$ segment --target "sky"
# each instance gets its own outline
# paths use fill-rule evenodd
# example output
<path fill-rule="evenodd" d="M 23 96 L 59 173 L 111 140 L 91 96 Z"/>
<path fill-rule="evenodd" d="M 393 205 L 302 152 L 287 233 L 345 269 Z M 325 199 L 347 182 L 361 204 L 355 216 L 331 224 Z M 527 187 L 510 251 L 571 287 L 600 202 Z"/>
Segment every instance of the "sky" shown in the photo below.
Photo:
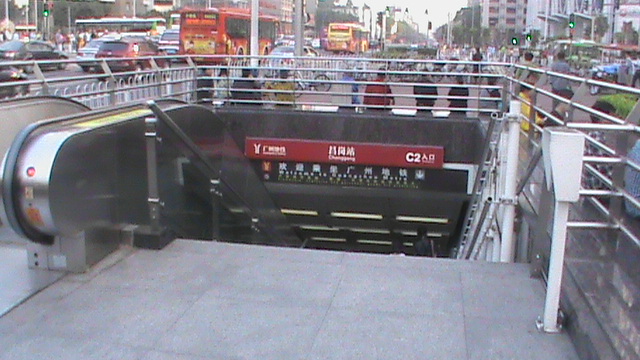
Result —
<path fill-rule="evenodd" d="M 393 0 L 352 0 L 355 5 L 361 8 L 365 3 L 372 9 L 374 21 L 376 17 L 376 13 L 384 10 L 386 6 L 395 6 L 403 9 L 408 8 L 411 16 L 420 26 L 420 32 L 425 32 L 427 21 L 431 21 L 433 26 L 432 31 L 443 24 L 447 23 L 447 14 L 450 13 L 452 18 L 459 9 L 467 6 L 467 0 L 405 0 L 401 1 Z M 366 20 L 368 24 L 368 14 L 365 13 Z M 428 10 L 429 15 L 425 15 L 425 10 Z"/>

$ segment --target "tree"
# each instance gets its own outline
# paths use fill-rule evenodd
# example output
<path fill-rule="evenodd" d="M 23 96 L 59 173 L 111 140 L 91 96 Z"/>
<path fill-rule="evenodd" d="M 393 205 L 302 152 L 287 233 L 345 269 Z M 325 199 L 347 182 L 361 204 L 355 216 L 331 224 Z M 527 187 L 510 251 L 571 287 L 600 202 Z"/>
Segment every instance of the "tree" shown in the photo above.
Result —
<path fill-rule="evenodd" d="M 56 29 L 63 28 L 67 28 L 69 24 L 69 14 L 72 22 L 70 26 L 74 27 L 75 25 L 73 21 L 78 18 L 91 18 L 93 17 L 98 18 L 108 16 L 111 4 L 108 4 L 96 2 L 80 2 L 61 0 L 56 2 L 52 13 L 54 21 L 54 26 Z"/>
<path fill-rule="evenodd" d="M 607 17 L 603 16 L 598 16 L 595 20 L 595 30 L 594 32 L 597 38 L 600 39 L 609 31 L 609 26 L 608 22 Z"/>

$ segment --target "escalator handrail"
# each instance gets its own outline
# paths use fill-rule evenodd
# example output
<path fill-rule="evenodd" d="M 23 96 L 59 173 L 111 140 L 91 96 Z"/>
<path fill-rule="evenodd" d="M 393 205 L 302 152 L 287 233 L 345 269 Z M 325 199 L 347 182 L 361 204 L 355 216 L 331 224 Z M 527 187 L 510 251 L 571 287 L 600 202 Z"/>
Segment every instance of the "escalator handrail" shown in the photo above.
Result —
<path fill-rule="evenodd" d="M 218 180 L 220 185 L 224 187 L 234 198 L 234 201 L 241 204 L 253 212 L 257 213 L 250 204 L 245 201 L 230 185 L 225 182 L 220 175 L 216 173 L 215 167 L 194 141 L 173 121 L 173 119 L 158 107 L 154 100 L 149 100 L 147 105 L 158 119 L 168 126 L 169 130 L 175 134 L 180 140 L 206 167 L 208 174 L 206 174 L 209 178 Z M 271 234 L 271 237 L 276 238 L 275 234 Z"/>

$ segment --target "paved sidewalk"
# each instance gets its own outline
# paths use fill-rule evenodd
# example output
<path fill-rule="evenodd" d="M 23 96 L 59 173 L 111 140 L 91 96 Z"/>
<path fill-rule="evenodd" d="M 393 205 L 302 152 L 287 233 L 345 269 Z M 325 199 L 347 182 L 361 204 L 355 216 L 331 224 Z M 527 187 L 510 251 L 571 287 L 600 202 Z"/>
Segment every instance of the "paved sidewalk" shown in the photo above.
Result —
<path fill-rule="evenodd" d="M 138 250 L 124 247 L 86 274 L 68 275 L 0 319 L 0 359 L 353 359 L 541 359 L 578 360 L 567 334 L 540 334 L 533 325 L 543 306 L 543 287 L 539 280 L 529 278 L 527 266 L 382 255 L 362 254 L 181 240 L 160 251 Z"/>

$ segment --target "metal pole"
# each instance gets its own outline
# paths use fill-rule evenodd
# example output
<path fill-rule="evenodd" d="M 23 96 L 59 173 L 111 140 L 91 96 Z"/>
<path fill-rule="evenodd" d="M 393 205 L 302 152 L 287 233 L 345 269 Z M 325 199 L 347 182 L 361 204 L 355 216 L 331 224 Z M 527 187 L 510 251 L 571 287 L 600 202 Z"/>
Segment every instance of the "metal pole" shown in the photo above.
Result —
<path fill-rule="evenodd" d="M 429 44 L 429 26 L 428 13 L 428 9 L 425 10 L 425 15 L 427 16 L 426 27 L 426 32 L 425 30 L 426 36 L 426 45 L 428 48 Z"/>
<path fill-rule="evenodd" d="M 559 302 L 565 252 L 568 214 L 569 210 L 569 202 L 561 201 L 556 201 L 555 205 L 552 235 L 552 240 L 549 264 L 548 280 L 543 319 L 542 328 L 545 332 L 559 332 L 560 328 L 558 321 Z"/>
<path fill-rule="evenodd" d="M 37 38 L 38 28 L 38 0 L 34 0 L 34 10 L 35 28 L 36 36 Z"/>
<path fill-rule="evenodd" d="M 7 25 L 8 28 L 9 16 L 9 1 L 7 0 L 5 0 L 5 22 Z"/>
<path fill-rule="evenodd" d="M 507 160 L 505 166 L 505 179 L 504 190 L 501 201 L 504 205 L 502 224 L 500 262 L 512 262 L 514 249 L 514 225 L 516 205 L 516 183 L 518 166 L 519 150 L 519 133 L 520 125 L 521 103 L 515 100 L 510 102 L 510 112 L 507 116 L 508 120 Z"/>
<path fill-rule="evenodd" d="M 545 21 L 544 36 L 545 42 L 548 38 L 549 32 L 549 18 L 550 12 L 551 0 L 547 0 L 545 15 Z"/>
<path fill-rule="evenodd" d="M 303 19 L 304 10 L 303 7 L 303 0 L 295 0 L 294 19 L 294 37 L 295 41 L 294 54 L 296 56 L 302 56 L 303 54 Z"/>
<path fill-rule="evenodd" d="M 258 60 L 257 56 L 260 55 L 259 50 L 259 0 L 252 0 L 251 5 L 251 38 L 250 43 L 251 67 L 257 68 L 258 64 Z"/>

